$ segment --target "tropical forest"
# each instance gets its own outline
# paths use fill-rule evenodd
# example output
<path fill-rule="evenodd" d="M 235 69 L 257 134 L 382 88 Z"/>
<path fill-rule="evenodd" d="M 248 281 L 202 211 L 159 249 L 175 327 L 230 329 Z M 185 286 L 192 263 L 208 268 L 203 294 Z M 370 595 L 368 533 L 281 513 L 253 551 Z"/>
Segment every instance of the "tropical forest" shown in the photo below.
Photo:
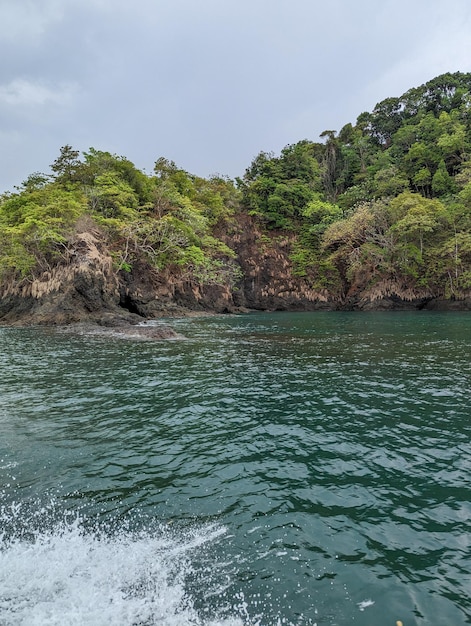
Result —
<path fill-rule="evenodd" d="M 74 294 L 81 293 L 77 281 L 98 257 L 107 259 L 107 273 L 100 288 L 103 295 L 110 286 L 111 301 L 135 314 L 147 316 L 175 305 L 228 311 L 242 307 L 266 309 L 379 308 L 386 302 L 420 308 L 433 301 L 467 303 L 471 293 L 471 74 L 457 72 L 440 76 L 399 96 L 389 97 L 338 130 L 325 130 L 317 139 L 306 138 L 286 146 L 279 154 L 260 152 L 236 180 L 218 174 L 204 179 L 185 171 L 164 157 L 157 158 L 152 174 L 141 171 L 127 158 L 93 148 L 81 153 L 69 145 L 63 146 L 48 173 L 33 172 L 15 191 L 0 195 L 0 316 L 16 315 L 49 294 L 60 293 L 65 270 L 74 266 Z"/>

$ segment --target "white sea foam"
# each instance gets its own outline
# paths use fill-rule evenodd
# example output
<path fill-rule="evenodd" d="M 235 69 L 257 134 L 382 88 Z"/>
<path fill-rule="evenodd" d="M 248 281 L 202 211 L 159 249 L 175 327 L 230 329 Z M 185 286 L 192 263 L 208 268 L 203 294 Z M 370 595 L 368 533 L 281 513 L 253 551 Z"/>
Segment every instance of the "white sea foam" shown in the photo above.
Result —
<path fill-rule="evenodd" d="M 225 532 L 222 527 L 210 526 L 186 532 L 184 537 L 172 536 L 163 529 L 159 532 L 137 534 L 126 530 L 108 536 L 103 532 L 92 532 L 84 530 L 81 520 L 70 523 L 62 522 L 50 530 L 34 532 L 32 537 L 0 537 L 0 623 L 4 626 L 53 626 L 57 625 L 104 626 L 145 625 L 178 626 L 206 624 L 232 626 L 241 624 L 240 619 L 205 620 L 199 615 L 185 589 L 185 578 L 191 570 L 191 555 L 203 545 L 218 539 Z M 14 516 L 18 512 L 10 509 Z"/>
<path fill-rule="evenodd" d="M 374 601 L 370 599 L 366 599 L 358 603 L 358 606 L 360 611 L 364 611 L 365 609 L 370 607 L 374 605 L 375 603 Z"/>

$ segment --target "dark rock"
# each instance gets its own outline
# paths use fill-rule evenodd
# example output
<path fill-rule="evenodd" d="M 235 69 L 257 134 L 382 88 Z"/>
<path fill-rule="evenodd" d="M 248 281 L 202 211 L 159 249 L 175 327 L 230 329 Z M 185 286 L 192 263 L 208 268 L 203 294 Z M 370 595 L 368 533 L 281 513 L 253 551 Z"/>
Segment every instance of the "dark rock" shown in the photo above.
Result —
<path fill-rule="evenodd" d="M 431 299 L 424 307 L 424 309 L 434 311 L 471 311 L 471 297 L 467 298 L 459 299 Z"/>
<path fill-rule="evenodd" d="M 425 289 L 416 289 L 404 280 L 384 279 L 371 286 L 366 275 L 358 279 L 356 284 L 344 285 L 345 295 L 314 287 L 315 277 L 295 276 L 291 258 L 295 235 L 262 232 L 254 218 L 242 213 L 233 224 L 231 232 L 216 233 L 236 254 L 242 277 L 236 285 L 199 284 L 182 278 L 176 270 L 158 271 L 143 262 L 135 262 L 131 272 L 117 272 L 106 242 L 96 230 L 78 233 L 70 244 L 70 257 L 48 271 L 36 275 L 33 280 L 7 281 L 0 285 L 0 324 L 15 325 L 64 325 L 88 322 L 103 328 L 117 329 L 138 324 L 144 320 L 188 315 L 192 312 L 233 313 L 249 310 L 313 311 L 318 310 L 471 310 L 471 296 L 460 300 L 437 299 Z M 132 331 L 151 338 L 159 338 L 159 330 Z"/>

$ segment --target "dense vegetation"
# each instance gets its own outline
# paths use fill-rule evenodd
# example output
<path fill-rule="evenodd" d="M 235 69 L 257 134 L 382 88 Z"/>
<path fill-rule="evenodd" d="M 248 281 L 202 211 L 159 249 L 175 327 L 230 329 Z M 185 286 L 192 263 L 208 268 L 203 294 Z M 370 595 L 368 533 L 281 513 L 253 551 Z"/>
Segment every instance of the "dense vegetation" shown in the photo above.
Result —
<path fill-rule="evenodd" d="M 392 281 L 406 289 L 423 290 L 440 297 L 459 298 L 471 289 L 471 74 L 445 74 L 400 96 L 379 102 L 371 113 L 361 113 L 355 124 L 347 123 L 339 132 L 326 130 L 318 143 L 306 139 L 283 149 L 279 156 L 260 152 L 237 182 L 221 177 L 205 179 L 189 174 L 164 158 L 157 160 L 152 176 L 142 173 L 128 159 L 92 149 L 82 155 L 66 145 L 51 167 L 52 175 L 32 174 L 15 193 L 2 195 L 0 206 L 0 275 L 4 278 L 12 276 L 26 280 L 64 260 L 75 233 L 86 220 L 107 239 L 118 271 L 131 272 L 136 263 L 144 261 L 157 272 L 170 268 L 179 276 L 203 283 L 233 284 L 239 278 L 233 252 L 217 236 L 244 210 L 270 235 L 289 232 L 294 240 L 291 256 L 295 273 L 341 299 L 352 285 L 366 289 Z"/>
<path fill-rule="evenodd" d="M 322 133 L 323 143 L 304 141 L 286 147 L 279 157 L 262 152 L 256 157 L 240 182 L 245 209 L 260 217 L 270 229 L 291 229 L 299 235 L 293 255 L 297 273 L 310 276 L 314 283 L 340 292 L 352 284 L 366 286 L 389 280 L 449 297 L 459 296 L 471 287 L 471 74 L 444 74 L 418 88 L 412 89 L 399 98 L 389 98 L 377 104 L 372 113 L 361 113 L 355 125 L 347 124 L 337 133 L 329 130 Z"/>
<path fill-rule="evenodd" d="M 156 162 L 153 176 L 146 176 L 127 159 L 91 148 L 81 156 L 69 145 L 61 147 L 60 155 L 51 166 L 52 175 L 32 174 L 16 193 L 3 195 L 0 209 L 0 271 L 4 279 L 10 275 L 27 279 L 69 258 L 70 248 L 78 231 L 88 227 L 105 238 L 114 258 L 116 271 L 130 272 L 135 263 L 143 262 L 156 271 L 169 267 L 180 278 L 187 276 L 204 283 L 233 281 L 238 271 L 233 261 L 234 253 L 212 234 L 212 229 L 220 220 L 229 218 L 238 202 L 238 194 L 232 182 L 220 177 L 205 180 L 178 169 L 174 163 L 162 158 Z"/>

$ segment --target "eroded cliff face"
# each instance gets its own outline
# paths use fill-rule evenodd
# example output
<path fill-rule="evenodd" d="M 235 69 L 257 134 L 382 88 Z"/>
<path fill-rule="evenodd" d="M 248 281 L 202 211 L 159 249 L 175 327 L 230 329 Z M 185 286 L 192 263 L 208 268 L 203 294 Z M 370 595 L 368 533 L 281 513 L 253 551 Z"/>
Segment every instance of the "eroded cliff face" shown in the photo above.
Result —
<path fill-rule="evenodd" d="M 295 275 L 291 258 L 295 241 L 295 235 L 262 231 L 256 220 L 245 214 L 238 216 L 237 220 L 230 232 L 218 234 L 235 251 L 243 274 L 243 278 L 239 287 L 233 294 L 233 300 L 236 305 L 246 307 L 250 309 L 300 311 L 333 310 L 471 310 L 471 291 L 460 299 L 448 299 L 427 289 L 413 286 L 404 279 L 382 279 L 371 284 L 371 276 L 361 270 L 354 281 L 346 281 L 341 292 L 316 289 L 308 278 L 300 277 Z"/>
<path fill-rule="evenodd" d="M 90 318 L 99 319 L 103 313 L 114 308 L 119 297 L 119 289 L 117 277 L 113 271 L 112 260 L 98 234 L 91 232 L 84 232 L 76 235 L 70 245 L 67 257 L 46 271 L 36 273 L 33 279 L 19 281 L 11 280 L 2 284 L 0 288 L 0 318 L 4 323 L 17 324 L 37 323 L 42 324 L 66 324 Z"/>
<path fill-rule="evenodd" d="M 217 285 L 203 286 L 183 280 L 169 271 L 160 273 L 145 263 L 136 263 L 131 273 L 116 270 L 107 242 L 97 229 L 76 234 L 69 243 L 67 255 L 63 255 L 57 264 L 46 271 L 35 273 L 34 278 L 27 280 L 8 280 L 0 285 L 0 323 L 11 325 L 45 324 L 60 325 L 87 322 L 113 327 L 141 322 L 146 319 L 167 316 L 183 315 L 191 311 L 229 312 L 236 310 L 230 287 Z"/>
<path fill-rule="evenodd" d="M 371 276 L 365 275 L 356 278 L 348 287 L 341 308 L 345 310 L 374 311 L 397 310 L 471 310 L 471 293 L 465 294 L 461 299 L 447 299 L 425 287 L 421 287 L 413 284 L 404 277 L 384 278 L 371 282 Z"/>
<path fill-rule="evenodd" d="M 144 318 L 155 318 L 165 316 L 183 315 L 191 311 L 200 312 L 207 311 L 219 313 L 233 312 L 237 309 L 230 286 L 224 285 L 200 285 L 188 280 L 184 280 L 176 274 L 169 271 L 159 272 L 145 264 L 137 263 L 131 273 L 120 273 L 119 280 L 120 297 L 119 302 L 120 306 Z"/>
<path fill-rule="evenodd" d="M 336 309 L 339 303 L 325 290 L 315 290 L 306 279 L 295 275 L 290 257 L 295 239 L 292 235 L 262 231 L 256 221 L 248 215 L 238 215 L 237 222 L 230 232 L 220 235 L 227 245 L 236 252 L 238 262 L 241 267 L 243 278 L 232 296 L 236 305 L 259 310 L 286 310 L 299 311 Z"/>
<path fill-rule="evenodd" d="M 146 319 L 184 315 L 192 311 L 226 313 L 242 311 L 247 309 L 301 311 L 328 310 L 449 309 L 471 310 L 471 295 L 457 302 L 438 298 L 424 290 L 418 291 L 398 281 L 382 281 L 369 288 L 361 276 L 346 288 L 343 297 L 322 290 L 314 289 L 308 279 L 294 275 L 290 257 L 294 240 L 292 235 L 262 231 L 254 218 L 244 214 L 238 216 L 231 225 L 225 225 L 217 235 L 235 252 L 242 278 L 234 285 L 201 285 L 184 279 L 170 271 L 158 272 L 143 262 L 135 264 L 131 272 L 117 271 L 106 241 L 98 230 L 90 230 L 76 234 L 68 249 L 68 254 L 52 267 L 29 280 L 4 282 L 0 287 L 0 322 L 9 325 L 40 324 L 69 324 L 79 322 L 92 322 L 105 326 L 119 326 L 125 324 L 135 324 Z"/>

